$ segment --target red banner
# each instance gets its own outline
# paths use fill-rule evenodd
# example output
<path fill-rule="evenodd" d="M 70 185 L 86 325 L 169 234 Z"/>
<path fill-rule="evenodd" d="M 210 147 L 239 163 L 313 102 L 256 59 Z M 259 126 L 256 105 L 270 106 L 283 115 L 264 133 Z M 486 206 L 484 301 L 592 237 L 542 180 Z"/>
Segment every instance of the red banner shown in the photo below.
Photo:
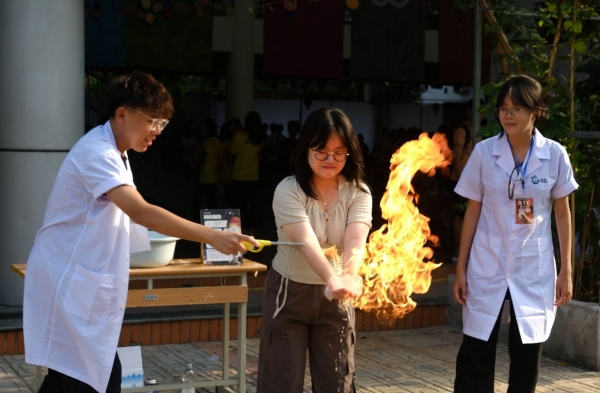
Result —
<path fill-rule="evenodd" d="M 344 20 L 344 0 L 289 0 L 279 1 L 267 0 L 264 15 L 263 73 L 267 74 L 288 75 L 310 77 L 343 78 L 343 42 Z"/>
<path fill-rule="evenodd" d="M 463 11 L 458 9 L 453 5 L 454 1 L 439 1 L 439 65 L 440 81 L 446 84 L 462 84 L 473 85 L 474 34 L 474 9 Z M 484 84 L 489 82 L 490 66 L 491 62 L 490 53 L 491 40 L 483 34 L 482 47 L 482 57 L 481 80 Z"/>

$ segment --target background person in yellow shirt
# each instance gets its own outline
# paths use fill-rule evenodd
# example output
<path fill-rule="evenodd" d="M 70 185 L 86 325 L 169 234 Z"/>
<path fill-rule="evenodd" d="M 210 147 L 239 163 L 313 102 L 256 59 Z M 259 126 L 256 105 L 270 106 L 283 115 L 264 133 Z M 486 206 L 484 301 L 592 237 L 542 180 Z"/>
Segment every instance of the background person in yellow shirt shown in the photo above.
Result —
<path fill-rule="evenodd" d="M 253 233 L 255 229 L 261 226 L 259 194 L 260 189 L 259 182 L 259 167 L 260 155 L 263 145 L 261 118 L 257 112 L 251 111 L 246 115 L 243 129 L 236 133 L 232 140 L 229 152 L 235 159 L 232 177 L 233 181 L 233 195 L 232 200 L 233 204 L 232 208 L 239 208 L 240 210 L 243 232 L 248 234 Z"/>

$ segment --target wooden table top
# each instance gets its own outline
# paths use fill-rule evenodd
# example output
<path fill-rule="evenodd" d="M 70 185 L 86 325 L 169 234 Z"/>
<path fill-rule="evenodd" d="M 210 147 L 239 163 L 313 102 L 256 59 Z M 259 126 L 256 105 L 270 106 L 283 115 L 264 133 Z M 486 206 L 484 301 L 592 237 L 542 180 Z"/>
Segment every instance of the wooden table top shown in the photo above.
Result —
<path fill-rule="evenodd" d="M 149 268 L 130 268 L 130 278 L 140 277 L 163 276 L 200 275 L 211 275 L 222 274 L 243 273 L 245 272 L 250 273 L 263 271 L 267 271 L 267 266 L 247 259 L 243 259 L 243 264 L 239 265 L 204 265 L 201 259 L 197 258 L 192 258 L 188 259 L 175 259 L 168 265 L 163 267 Z M 12 264 L 11 269 L 24 279 L 26 268 L 26 264 Z"/>

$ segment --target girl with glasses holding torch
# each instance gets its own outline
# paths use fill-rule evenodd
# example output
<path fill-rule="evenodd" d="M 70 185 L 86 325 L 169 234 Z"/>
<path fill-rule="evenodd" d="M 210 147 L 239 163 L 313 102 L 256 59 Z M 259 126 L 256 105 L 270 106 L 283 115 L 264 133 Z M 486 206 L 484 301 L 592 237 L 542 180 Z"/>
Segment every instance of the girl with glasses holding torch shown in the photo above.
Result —
<path fill-rule="evenodd" d="M 371 224 L 372 196 L 364 182 L 363 159 L 359 141 L 347 116 L 339 109 L 318 109 L 309 115 L 304 124 L 293 157 L 295 175 L 286 178 L 279 183 L 274 194 L 273 207 L 279 240 L 305 243 L 303 247 L 280 246 L 266 279 L 263 297 L 257 389 L 258 393 L 303 393 L 306 357 L 308 349 L 313 393 L 335 392 L 346 393 L 357 391 L 354 376 L 354 309 L 344 299 L 360 296 L 363 282 L 356 274 Z M 327 256 L 323 250 L 336 246 L 337 255 Z"/>

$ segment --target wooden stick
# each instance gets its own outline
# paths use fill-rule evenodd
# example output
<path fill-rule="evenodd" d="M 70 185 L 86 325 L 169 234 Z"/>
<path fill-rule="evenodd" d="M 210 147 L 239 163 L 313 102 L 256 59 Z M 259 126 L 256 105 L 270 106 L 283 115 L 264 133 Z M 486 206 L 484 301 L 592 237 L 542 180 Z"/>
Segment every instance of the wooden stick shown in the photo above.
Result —
<path fill-rule="evenodd" d="M 499 43 L 504 49 L 504 53 L 517 60 L 517 58 L 507 38 L 497 20 L 493 11 L 486 8 L 490 7 L 487 0 L 480 0 L 480 4 L 482 8 L 486 9 L 484 12 L 489 21 L 495 29 L 498 37 Z M 519 72 L 523 74 L 525 73 L 523 68 L 517 65 L 516 67 Z M 516 60 L 514 64 L 518 64 Z"/>
<path fill-rule="evenodd" d="M 504 52 L 503 47 L 498 41 L 497 46 L 497 50 L 501 57 L 501 63 L 503 74 L 504 79 L 508 81 L 509 75 L 510 77 L 508 70 L 508 62 L 506 58 L 506 54 Z"/>
<path fill-rule="evenodd" d="M 558 50 L 558 44 L 561 34 L 561 30 L 562 24 L 564 17 L 561 15 L 557 25 L 557 31 L 556 31 L 553 43 L 553 48 L 551 53 L 549 66 L 548 73 L 548 81 L 550 81 L 553 73 L 553 69 Z"/>

